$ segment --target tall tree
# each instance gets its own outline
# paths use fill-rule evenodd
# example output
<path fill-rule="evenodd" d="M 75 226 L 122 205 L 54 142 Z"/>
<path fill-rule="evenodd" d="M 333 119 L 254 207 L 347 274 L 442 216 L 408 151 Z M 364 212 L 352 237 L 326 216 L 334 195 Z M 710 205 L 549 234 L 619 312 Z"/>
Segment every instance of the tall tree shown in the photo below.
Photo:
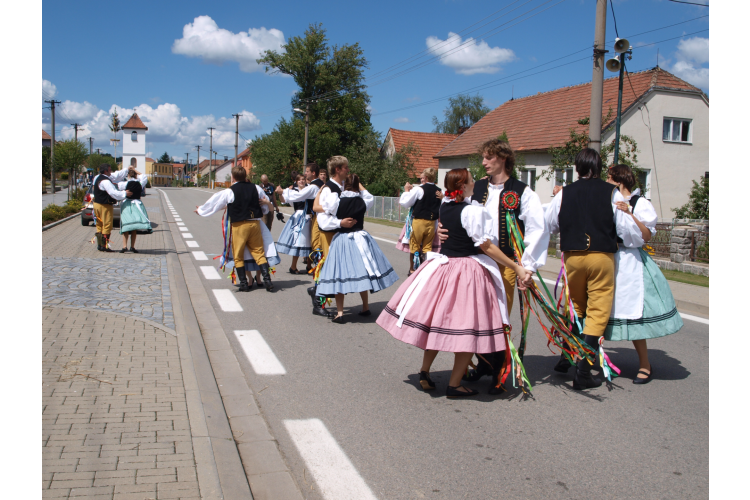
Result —
<path fill-rule="evenodd" d="M 483 165 L 483 156 L 478 152 L 469 156 L 469 170 L 475 179 L 481 179 L 487 175 Z M 518 173 L 519 169 L 523 170 L 526 164 L 524 154 L 514 152 L 515 160 L 514 167 L 509 176 L 517 180 L 519 178 Z M 510 143 L 505 129 L 498 138 L 499 140 Z"/>
<path fill-rule="evenodd" d="M 701 177 L 699 183 L 693 180 L 693 186 L 689 194 L 689 201 L 681 207 L 672 209 L 675 213 L 675 218 L 684 219 L 696 219 L 709 220 L 709 181 L 708 177 Z"/>
<path fill-rule="evenodd" d="M 171 163 L 171 158 L 167 152 L 165 152 L 159 157 L 158 162 L 159 163 Z"/>
<path fill-rule="evenodd" d="M 51 172 L 50 149 L 51 148 L 47 146 L 42 146 L 42 174 L 44 178 L 48 178 Z"/>
<path fill-rule="evenodd" d="M 449 105 L 444 111 L 445 120 L 441 122 L 433 115 L 432 122 L 435 127 L 434 132 L 452 134 L 457 134 L 470 127 L 477 122 L 491 110 L 484 105 L 484 98 L 478 95 L 472 96 L 465 94 L 460 94 L 454 98 L 449 98 Z"/>
<path fill-rule="evenodd" d="M 75 174 L 79 173 L 87 157 L 87 148 L 83 143 L 74 139 L 71 139 L 66 141 L 58 142 L 55 148 L 55 155 L 54 162 L 56 170 L 69 172 L 69 185 L 73 184 Z"/>
<path fill-rule="evenodd" d="M 414 180 L 415 176 L 414 163 L 421 154 L 418 146 L 411 141 L 397 150 L 393 156 L 386 158 L 380 154 L 379 147 L 382 143 L 381 134 L 373 132 L 367 136 L 365 141 L 349 149 L 345 154 L 350 162 L 350 168 L 351 172 L 359 175 L 361 181 L 374 196 L 397 196 L 407 181 Z"/>
<path fill-rule="evenodd" d="M 93 171 L 94 175 L 97 175 L 100 165 L 105 164 L 109 164 L 114 171 L 116 168 L 116 161 L 110 154 L 106 154 L 93 153 L 87 157 L 86 162 L 86 166 Z"/>

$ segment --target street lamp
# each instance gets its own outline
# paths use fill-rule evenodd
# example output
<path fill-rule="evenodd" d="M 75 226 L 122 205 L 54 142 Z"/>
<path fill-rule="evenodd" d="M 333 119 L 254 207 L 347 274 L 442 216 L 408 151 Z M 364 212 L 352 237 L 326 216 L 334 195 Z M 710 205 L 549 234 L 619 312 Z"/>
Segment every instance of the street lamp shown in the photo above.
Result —
<path fill-rule="evenodd" d="M 618 102 L 616 121 L 616 134 L 615 138 L 614 165 L 618 164 L 620 139 L 621 112 L 623 88 L 623 78 L 625 67 L 625 59 L 632 59 L 632 48 L 627 39 L 623 39 L 617 38 L 615 42 L 614 49 L 617 55 L 607 61 L 606 68 L 610 71 L 615 72 L 619 71 L 619 79 Z"/>
<path fill-rule="evenodd" d="M 309 115 L 309 102 L 304 110 L 298 108 L 294 108 L 293 111 L 305 114 L 305 130 L 304 149 L 304 153 L 303 166 L 307 165 L 308 161 L 307 162 L 308 154 L 307 155 L 308 147 L 308 137 Z"/>

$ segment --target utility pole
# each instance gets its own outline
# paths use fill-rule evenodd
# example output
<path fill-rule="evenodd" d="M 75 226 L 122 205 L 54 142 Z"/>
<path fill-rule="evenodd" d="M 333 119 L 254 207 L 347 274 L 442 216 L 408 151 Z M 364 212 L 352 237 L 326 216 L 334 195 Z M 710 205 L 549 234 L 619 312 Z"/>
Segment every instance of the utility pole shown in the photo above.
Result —
<path fill-rule="evenodd" d="M 201 146 L 197 144 L 196 149 L 197 147 L 197 152 L 198 158 L 196 164 L 197 165 L 196 170 L 196 186 L 198 186 L 198 181 L 200 173 L 199 169 L 200 167 L 200 152 Z"/>
<path fill-rule="evenodd" d="M 185 166 L 183 170 L 183 186 L 184 184 L 184 178 L 188 171 L 189 167 L 189 152 L 187 152 L 186 155 L 186 161 Z"/>
<path fill-rule="evenodd" d="M 60 101 L 51 100 L 47 100 L 44 102 L 50 103 L 51 115 L 51 136 L 50 153 L 51 175 L 51 181 L 52 193 L 54 197 L 56 184 L 55 181 L 55 167 L 54 158 L 55 136 L 55 105 L 60 103 Z"/>
<path fill-rule="evenodd" d="M 237 166 L 238 154 L 238 127 L 239 117 L 243 115 L 237 114 L 233 114 L 232 116 L 236 118 L 236 124 L 235 143 L 235 147 L 234 145 L 235 153 L 235 157 L 233 166 Z"/>
<path fill-rule="evenodd" d="M 97 148 L 97 153 L 100 154 L 101 154 L 101 149 L 99 148 Z"/>
<path fill-rule="evenodd" d="M 77 174 L 74 178 L 72 167 L 69 171 L 68 188 L 68 200 L 70 200 L 71 191 L 70 188 L 71 182 L 73 182 L 76 189 L 77 189 Z M 70 125 L 73 126 L 75 131 L 75 140 L 77 143 L 78 128 L 83 125 L 76 123 Z"/>
<path fill-rule="evenodd" d="M 213 168 L 212 156 L 213 152 L 212 147 L 212 131 L 216 128 L 212 127 L 209 127 L 208 129 L 210 133 L 210 138 L 209 161 L 209 175 L 208 188 L 210 189 L 212 188 L 211 184 L 212 180 Z"/>
<path fill-rule="evenodd" d="M 89 137 L 90 147 L 90 156 L 92 153 L 93 142 L 94 138 L 93 137 Z"/>
<path fill-rule="evenodd" d="M 309 116 L 309 101 L 306 106 L 305 121 L 305 127 L 304 150 L 304 154 L 303 167 L 307 165 L 308 161 L 308 138 Z"/>
<path fill-rule="evenodd" d="M 595 39 L 593 53 L 593 63 L 592 86 L 589 132 L 589 147 L 599 152 L 601 151 L 601 142 L 603 95 L 604 55 L 607 51 L 605 49 L 606 21 L 606 10 L 607 4 L 606 0 L 597 0 L 595 28 Z"/>

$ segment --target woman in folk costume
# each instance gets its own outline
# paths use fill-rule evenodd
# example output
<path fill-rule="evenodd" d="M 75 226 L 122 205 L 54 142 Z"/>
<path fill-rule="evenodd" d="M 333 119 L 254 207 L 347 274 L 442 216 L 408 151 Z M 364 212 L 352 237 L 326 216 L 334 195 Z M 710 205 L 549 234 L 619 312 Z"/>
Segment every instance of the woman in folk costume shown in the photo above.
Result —
<path fill-rule="evenodd" d="M 626 201 L 621 193 L 613 186 L 600 179 L 602 163 L 599 151 L 586 147 L 576 155 L 575 162 L 578 180 L 564 187 L 553 199 L 545 214 L 545 221 L 551 234 L 560 234 L 560 244 L 570 297 L 577 316 L 584 324 L 582 333 L 584 341 L 596 352 L 609 320 L 615 293 L 615 256 L 619 245 L 635 248 L 641 247 L 644 243 L 640 229 L 632 217 L 617 209 L 617 203 Z M 576 391 L 600 386 L 603 380 L 591 374 L 592 365 L 587 359 L 578 360 L 573 386 Z M 565 373 L 570 366 L 570 362 L 562 356 L 554 370 Z"/>
<path fill-rule="evenodd" d="M 128 236 L 130 236 L 130 250 L 134 253 L 138 253 L 135 246 L 137 231 L 143 231 L 152 232 L 150 221 L 148 218 L 146 208 L 140 200 L 143 190 L 148 182 L 146 174 L 139 174 L 135 169 L 128 170 L 127 180 L 123 181 L 118 184 L 118 189 L 126 192 L 126 199 L 121 203 L 120 226 L 120 232 L 123 238 L 123 246 L 120 253 L 125 253 L 127 249 Z"/>
<path fill-rule="evenodd" d="M 410 209 L 409 215 L 399 238 L 398 249 L 404 244 L 408 242 L 408 251 L 410 255 L 410 268 L 408 276 L 414 272 L 415 254 L 419 254 L 419 261 L 424 260 L 424 255 L 428 252 L 439 252 L 439 241 L 437 237 L 436 228 L 442 196 L 442 191 L 434 184 L 437 176 L 437 171 L 433 168 L 427 168 L 422 173 L 420 179 L 421 185 L 413 186 L 409 183 L 405 184 L 404 191 L 399 200 L 401 206 Z M 409 237 L 405 236 L 408 231 Z M 437 240 L 438 244 L 434 245 Z"/>
<path fill-rule="evenodd" d="M 459 384 L 474 353 L 492 353 L 506 349 L 506 332 L 510 329 L 504 286 L 498 264 L 512 268 L 523 283 L 518 288 L 524 288 L 532 279 L 531 272 L 516 264 L 492 243 L 492 217 L 488 209 L 477 204 L 469 204 L 464 194 L 471 194 L 475 184 L 467 169 L 453 169 L 447 173 L 445 181 L 445 200 L 440 209 L 440 219 L 442 226 L 448 229 L 451 235 L 442 245 L 440 253 L 428 253 L 427 259 L 399 289 L 378 318 L 377 323 L 397 339 L 425 350 L 420 374 L 420 384 L 424 390 L 434 389 L 435 385 L 428 374 L 438 351 L 455 352 L 454 365 L 445 395 L 449 398 L 476 395 L 475 391 Z"/>
<path fill-rule="evenodd" d="M 326 212 L 318 214 L 318 222 L 322 231 L 338 230 L 331 242 L 321 274 L 318 286 L 318 294 L 325 296 L 335 296 L 337 313 L 331 320 L 335 323 L 344 323 L 344 294 L 359 292 L 363 303 L 359 316 L 370 316 L 368 292 L 377 292 L 386 288 L 398 281 L 398 277 L 391 265 L 375 241 L 363 228 L 365 212 L 373 206 L 374 198 L 360 183 L 358 175 L 354 174 L 347 177 L 341 195 L 333 197 L 329 200 L 321 200 L 321 208 L 325 208 Z M 341 222 L 347 219 L 354 219 L 354 224 L 350 227 L 345 227 Z"/>
<path fill-rule="evenodd" d="M 604 333 L 605 340 L 624 341 L 632 341 L 639 358 L 640 365 L 637 376 L 633 380 L 633 384 L 646 384 L 652 379 L 653 371 L 648 358 L 647 339 L 662 337 L 679 331 L 683 325 L 668 283 L 660 269 L 642 248 L 631 248 L 621 245 L 615 255 L 616 276 L 615 281 L 615 294 L 611 315 Z M 620 164 L 610 168 L 607 182 L 616 185 L 627 202 L 617 202 L 617 208 L 630 216 L 639 227 L 644 241 L 648 242 L 656 232 L 657 214 L 652 204 L 636 190 L 631 192 L 636 182 L 635 177 L 630 167 Z"/>
<path fill-rule="evenodd" d="M 292 256 L 292 263 L 288 271 L 292 274 L 302 274 L 297 269 L 297 263 L 300 256 L 307 257 L 312 250 L 310 242 L 311 234 L 311 219 L 313 199 L 291 202 L 295 212 L 286 224 L 276 244 L 278 252 Z M 294 186 L 283 190 L 279 195 L 283 203 L 288 203 L 293 195 L 297 195 L 307 187 L 307 182 L 303 174 L 297 174 Z"/>

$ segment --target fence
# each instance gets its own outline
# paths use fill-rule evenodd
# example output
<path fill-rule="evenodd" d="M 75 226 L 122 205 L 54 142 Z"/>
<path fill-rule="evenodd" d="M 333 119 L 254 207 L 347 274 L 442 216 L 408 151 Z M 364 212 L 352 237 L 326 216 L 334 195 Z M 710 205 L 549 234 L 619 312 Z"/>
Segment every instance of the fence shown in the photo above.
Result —
<path fill-rule="evenodd" d="M 399 203 L 399 197 L 387 197 L 375 196 L 372 210 L 368 211 L 365 215 L 368 217 L 387 220 L 397 222 L 405 222 L 409 209 L 403 208 Z"/>
<path fill-rule="evenodd" d="M 671 241 L 673 224 L 671 222 L 667 223 L 663 222 L 656 225 L 656 233 L 648 243 L 643 248 L 651 255 L 658 258 L 660 257 L 669 259 L 671 250 Z"/>
<path fill-rule="evenodd" d="M 709 239 L 707 231 L 690 231 L 690 238 L 691 242 L 690 249 L 690 261 L 696 262 L 709 263 Z"/>

